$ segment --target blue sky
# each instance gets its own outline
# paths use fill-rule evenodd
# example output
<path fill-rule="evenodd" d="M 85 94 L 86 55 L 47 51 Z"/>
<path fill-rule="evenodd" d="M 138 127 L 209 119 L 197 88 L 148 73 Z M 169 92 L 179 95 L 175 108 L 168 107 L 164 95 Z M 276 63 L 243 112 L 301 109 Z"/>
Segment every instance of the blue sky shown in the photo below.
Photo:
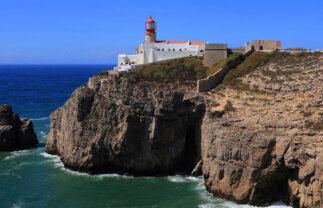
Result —
<path fill-rule="evenodd" d="M 245 42 L 255 39 L 274 39 L 281 40 L 283 48 L 298 47 L 313 49 L 323 48 L 323 0 L 317 0 L 193 0 L 151 1 L 135 0 L 112 1 L 102 0 L 0 0 L 0 64 L 115 64 L 119 53 L 133 54 L 135 47 L 144 40 L 144 24 L 151 14 L 157 23 L 157 39 L 164 40 L 200 40 L 215 43 L 228 43 L 228 47 L 238 47 L 243 46 Z"/>

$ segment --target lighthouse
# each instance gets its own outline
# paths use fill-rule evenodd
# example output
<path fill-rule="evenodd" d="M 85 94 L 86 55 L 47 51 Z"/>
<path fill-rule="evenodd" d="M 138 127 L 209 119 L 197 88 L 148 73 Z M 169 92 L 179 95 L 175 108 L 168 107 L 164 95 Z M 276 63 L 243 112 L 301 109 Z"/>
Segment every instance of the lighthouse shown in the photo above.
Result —
<path fill-rule="evenodd" d="M 145 23 L 145 41 L 139 45 L 136 49 L 136 54 L 134 55 L 119 54 L 118 59 L 118 66 L 114 67 L 114 70 L 119 71 L 128 71 L 134 68 L 139 65 L 157 62 L 172 59 L 184 57 L 195 56 L 203 56 L 205 49 L 206 42 L 200 41 L 192 41 L 186 40 L 184 41 L 156 40 L 156 23 L 151 16 Z"/>
<path fill-rule="evenodd" d="M 151 43 L 157 42 L 156 41 L 156 24 L 154 20 L 153 20 L 151 16 L 150 17 L 146 22 L 145 25 L 146 32 L 145 33 L 145 41 Z"/>

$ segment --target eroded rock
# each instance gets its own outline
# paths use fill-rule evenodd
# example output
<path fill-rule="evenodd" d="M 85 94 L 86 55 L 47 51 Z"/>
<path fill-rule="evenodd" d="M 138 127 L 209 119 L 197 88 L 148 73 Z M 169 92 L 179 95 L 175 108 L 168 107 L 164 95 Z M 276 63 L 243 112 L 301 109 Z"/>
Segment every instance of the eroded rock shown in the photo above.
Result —
<path fill-rule="evenodd" d="M 34 132 L 32 121 L 28 119 L 20 119 L 17 114 L 13 113 L 12 108 L 8 105 L 0 105 L 0 151 L 10 151 L 19 149 L 23 149 L 33 147 L 38 143 L 36 135 Z"/>

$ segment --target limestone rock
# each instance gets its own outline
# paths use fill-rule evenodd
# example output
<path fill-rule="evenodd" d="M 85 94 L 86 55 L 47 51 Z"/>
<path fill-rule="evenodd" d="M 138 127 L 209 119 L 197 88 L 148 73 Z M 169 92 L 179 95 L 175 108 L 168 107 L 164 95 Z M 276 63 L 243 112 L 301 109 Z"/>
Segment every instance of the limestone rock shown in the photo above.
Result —
<path fill-rule="evenodd" d="M 257 205 L 266 205 L 276 201 L 281 200 L 294 207 L 312 207 L 319 208 L 323 207 L 323 129 L 319 126 L 323 119 L 323 112 L 321 106 L 323 87 L 323 56 L 308 55 L 300 58 L 294 57 L 266 64 L 258 68 L 251 74 L 240 79 L 245 84 L 252 83 L 255 89 L 261 89 L 261 92 L 249 91 L 243 92 L 224 87 L 217 92 L 206 96 L 212 102 L 220 103 L 217 110 L 225 103 L 222 95 L 226 95 L 237 109 L 220 117 L 204 116 L 201 129 L 202 135 L 202 143 L 201 148 L 203 163 L 203 173 L 207 190 L 216 196 L 242 203 Z M 212 111 L 208 108 L 205 115 L 210 115 Z M 312 128 L 310 124 L 316 124 L 317 128 Z M 307 66 L 307 70 L 302 69 Z"/>

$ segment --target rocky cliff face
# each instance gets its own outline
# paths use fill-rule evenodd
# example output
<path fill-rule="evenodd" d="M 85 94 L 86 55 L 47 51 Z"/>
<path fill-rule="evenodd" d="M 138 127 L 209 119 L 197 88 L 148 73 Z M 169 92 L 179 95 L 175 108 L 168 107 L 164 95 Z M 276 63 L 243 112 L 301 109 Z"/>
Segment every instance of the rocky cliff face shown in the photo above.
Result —
<path fill-rule="evenodd" d="M 0 105 L 0 151 L 11 151 L 13 150 L 29 148 L 34 146 L 38 143 L 36 135 L 33 128 L 32 121 L 28 119 L 20 119 L 17 114 L 13 113 L 12 108 L 8 105 Z"/>
<path fill-rule="evenodd" d="M 134 80 L 117 74 L 100 74 L 91 78 L 87 84 L 77 89 L 65 105 L 51 114 L 51 128 L 46 148 L 47 153 L 60 155 L 65 166 L 71 169 L 93 173 L 110 172 L 128 173 L 138 175 L 170 174 L 177 172 L 190 173 L 196 164 L 195 174 L 202 165 L 206 189 L 216 196 L 242 203 L 264 205 L 280 200 L 297 207 L 322 207 L 323 153 L 323 98 L 322 55 L 290 56 L 266 63 L 250 74 L 239 79 L 246 87 L 242 90 L 223 86 L 208 93 L 193 94 L 190 85 L 171 85 Z"/>
<path fill-rule="evenodd" d="M 206 95 L 210 99 L 219 102 L 208 109 L 202 125 L 202 147 L 203 169 L 206 188 L 215 195 L 242 203 L 247 203 L 257 205 L 263 205 L 281 199 L 291 205 L 298 207 L 323 207 L 323 188 L 322 184 L 323 174 L 322 170 L 323 162 L 323 55 L 320 56 L 293 56 L 267 63 L 250 74 L 240 79 L 246 85 L 251 85 L 247 90 L 234 90 L 229 87 L 223 87 Z M 219 112 L 225 112 L 222 116 Z"/>
<path fill-rule="evenodd" d="M 143 82 L 139 84 L 130 78 L 121 77 L 117 74 L 110 75 L 98 75 L 91 78 L 87 84 L 77 89 L 63 107 L 51 114 L 51 128 L 46 148 L 47 153 L 60 155 L 65 166 L 71 169 L 93 173 L 108 172 L 130 173 L 136 175 L 146 175 L 165 174 L 177 172 L 190 172 L 200 159 L 200 128 L 205 106 L 193 97 L 182 91 L 166 89 L 167 85 L 156 87 L 153 83 Z"/>

